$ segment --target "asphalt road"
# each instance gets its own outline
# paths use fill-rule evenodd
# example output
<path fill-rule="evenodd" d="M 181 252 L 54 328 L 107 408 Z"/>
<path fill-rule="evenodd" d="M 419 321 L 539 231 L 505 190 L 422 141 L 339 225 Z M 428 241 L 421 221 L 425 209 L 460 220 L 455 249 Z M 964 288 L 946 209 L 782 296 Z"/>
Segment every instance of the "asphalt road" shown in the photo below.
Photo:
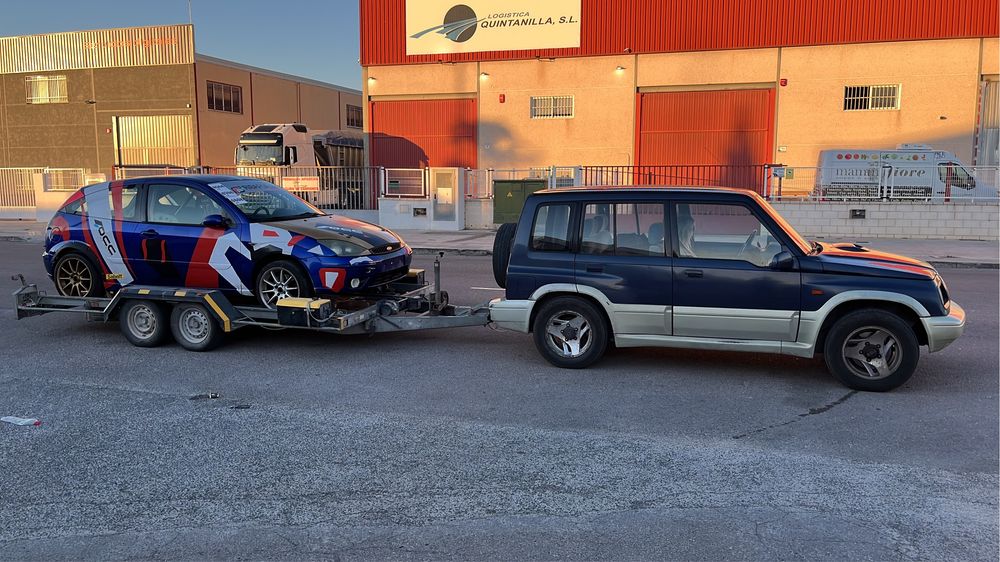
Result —
<path fill-rule="evenodd" d="M 189 353 L 175 345 L 152 349 L 133 348 L 110 326 L 60 314 L 14 321 L 11 300 L 0 300 L 0 414 L 42 418 L 40 428 L 0 425 L 0 559 L 130 558 L 543 559 L 998 559 L 998 276 L 996 271 L 944 270 L 954 297 L 970 314 L 966 335 L 944 352 L 924 356 L 912 381 L 892 393 L 851 393 L 827 375 L 820 361 L 760 355 L 672 350 L 618 350 L 589 371 L 558 370 L 541 360 L 527 336 L 482 328 L 342 338 L 297 332 L 243 331 L 209 354 Z M 482 302 L 496 295 L 487 258 L 448 256 L 444 265 L 445 286 L 456 303 Z M 23 272 L 45 284 L 37 244 L 0 243 L 3 291 L 15 287 L 5 273 Z M 211 391 L 221 398 L 190 400 Z"/>

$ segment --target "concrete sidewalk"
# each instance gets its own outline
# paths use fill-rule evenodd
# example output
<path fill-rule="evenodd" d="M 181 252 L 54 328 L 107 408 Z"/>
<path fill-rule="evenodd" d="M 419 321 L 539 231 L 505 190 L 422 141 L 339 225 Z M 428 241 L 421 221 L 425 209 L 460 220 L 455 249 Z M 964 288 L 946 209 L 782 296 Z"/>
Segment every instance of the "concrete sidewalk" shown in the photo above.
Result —
<path fill-rule="evenodd" d="M 828 239 L 820 236 L 819 242 L 855 242 L 872 248 L 916 258 L 929 262 L 937 267 L 970 268 L 984 268 L 997 269 L 1000 265 L 1000 244 L 996 241 L 915 239 Z M 417 253 L 426 254 L 443 251 L 449 254 L 472 255 L 491 255 L 495 231 L 485 230 L 470 230 L 454 232 L 434 232 L 411 230 L 398 230 L 397 233 L 413 247 Z M 29 241 L 42 242 L 46 224 L 32 221 L 0 220 L 0 241 Z"/>

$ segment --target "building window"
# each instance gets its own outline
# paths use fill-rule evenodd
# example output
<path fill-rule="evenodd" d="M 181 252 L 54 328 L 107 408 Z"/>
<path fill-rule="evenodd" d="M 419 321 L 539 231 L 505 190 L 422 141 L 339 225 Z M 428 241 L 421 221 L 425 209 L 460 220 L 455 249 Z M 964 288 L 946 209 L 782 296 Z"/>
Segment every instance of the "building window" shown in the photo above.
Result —
<path fill-rule="evenodd" d="M 346 126 L 350 128 L 363 128 L 363 122 L 362 109 L 360 106 L 348 105 L 346 107 Z"/>
<path fill-rule="evenodd" d="M 574 118 L 574 98 L 571 94 L 567 96 L 542 96 L 530 98 L 530 118 L 535 119 Z"/>
<path fill-rule="evenodd" d="M 901 84 L 889 84 L 886 85 L 845 86 L 843 110 L 848 111 L 873 110 L 899 110 Z"/>
<path fill-rule="evenodd" d="M 208 104 L 208 108 L 212 110 L 241 114 L 243 109 L 242 102 L 242 87 L 214 82 L 207 82 Z"/>
<path fill-rule="evenodd" d="M 68 103 L 66 80 L 66 76 L 62 75 L 57 75 L 47 76 L 42 75 L 38 76 L 26 76 L 27 103 L 32 104 Z"/>

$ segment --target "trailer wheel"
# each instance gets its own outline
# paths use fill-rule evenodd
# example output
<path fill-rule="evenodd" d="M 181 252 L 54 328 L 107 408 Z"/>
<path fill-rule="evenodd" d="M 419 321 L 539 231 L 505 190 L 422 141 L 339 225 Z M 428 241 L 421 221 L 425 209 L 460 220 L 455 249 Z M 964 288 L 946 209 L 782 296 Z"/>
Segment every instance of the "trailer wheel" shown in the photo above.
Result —
<path fill-rule="evenodd" d="M 170 321 L 171 331 L 176 341 L 184 348 L 191 351 L 208 351 L 220 345 L 224 336 L 224 332 L 218 323 L 204 306 L 194 303 L 180 303 L 173 308 Z"/>
<path fill-rule="evenodd" d="M 507 269 L 509 264 L 512 247 L 517 225 L 514 223 L 504 223 L 498 229 L 494 240 L 492 261 L 494 278 L 500 288 L 506 288 Z"/>
<path fill-rule="evenodd" d="M 166 342 L 170 334 L 168 326 L 168 316 L 162 304 L 154 301 L 146 300 L 128 300 L 122 305 L 119 315 L 120 327 L 123 334 L 128 341 L 137 347 L 153 347 L 161 345 Z"/>

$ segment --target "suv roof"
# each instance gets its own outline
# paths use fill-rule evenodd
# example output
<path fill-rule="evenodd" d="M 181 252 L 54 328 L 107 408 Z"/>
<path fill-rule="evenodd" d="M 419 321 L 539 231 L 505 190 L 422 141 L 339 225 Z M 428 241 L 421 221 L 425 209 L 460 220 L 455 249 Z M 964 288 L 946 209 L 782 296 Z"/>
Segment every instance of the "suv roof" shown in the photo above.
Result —
<path fill-rule="evenodd" d="M 706 194 L 740 196 L 757 196 L 757 192 L 747 189 L 724 187 L 708 187 L 638 186 L 592 186 L 590 187 L 577 187 L 546 189 L 535 192 L 531 195 L 552 196 L 562 194 L 568 195 L 619 194 L 648 194 L 653 193 L 658 195 L 669 194 L 697 194 L 702 195 Z"/>

